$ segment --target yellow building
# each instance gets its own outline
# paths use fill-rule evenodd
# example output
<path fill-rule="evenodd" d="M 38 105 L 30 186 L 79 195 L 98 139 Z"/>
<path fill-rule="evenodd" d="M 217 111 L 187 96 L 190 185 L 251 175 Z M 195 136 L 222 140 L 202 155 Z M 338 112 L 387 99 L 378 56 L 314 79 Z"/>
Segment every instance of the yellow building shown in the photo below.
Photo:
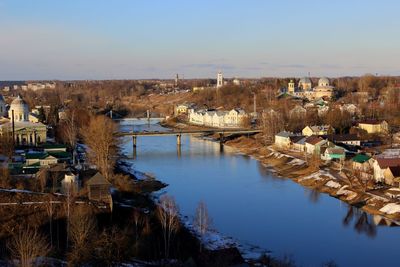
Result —
<path fill-rule="evenodd" d="M 307 126 L 302 130 L 302 134 L 306 136 L 319 135 L 326 135 L 334 133 L 334 129 L 329 125 L 318 125 L 320 126 L 314 125 L 316 126 Z"/>
<path fill-rule="evenodd" d="M 358 125 L 359 128 L 365 130 L 367 133 L 372 134 L 383 134 L 388 133 L 389 129 L 388 123 L 385 121 L 370 120 L 366 120 L 366 121 L 359 122 Z"/>

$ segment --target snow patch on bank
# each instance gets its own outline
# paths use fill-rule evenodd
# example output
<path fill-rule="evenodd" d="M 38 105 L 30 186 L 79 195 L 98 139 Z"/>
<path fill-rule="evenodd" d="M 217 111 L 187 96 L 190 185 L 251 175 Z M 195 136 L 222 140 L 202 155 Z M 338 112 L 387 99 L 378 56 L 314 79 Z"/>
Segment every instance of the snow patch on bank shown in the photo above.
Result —
<path fill-rule="evenodd" d="M 328 181 L 325 185 L 325 186 L 338 189 L 339 188 L 341 187 L 341 183 L 340 185 L 339 183 L 332 180 Z"/>
<path fill-rule="evenodd" d="M 297 158 L 294 158 L 293 160 L 288 163 L 288 164 L 293 165 L 301 165 L 305 164 L 305 161 Z"/>
<path fill-rule="evenodd" d="M 400 204 L 392 203 L 390 203 L 386 205 L 379 210 L 380 211 L 387 214 L 391 214 L 400 213 Z"/>
<path fill-rule="evenodd" d="M 184 216 L 186 217 L 181 218 L 181 221 L 190 232 L 202 243 L 203 247 L 209 250 L 216 250 L 236 247 L 239 251 L 243 258 L 247 260 L 255 260 L 270 252 L 263 249 L 249 244 L 241 243 L 235 239 L 231 237 L 225 236 L 213 229 L 209 229 L 206 233 L 202 235 L 192 223 L 188 216 Z"/>

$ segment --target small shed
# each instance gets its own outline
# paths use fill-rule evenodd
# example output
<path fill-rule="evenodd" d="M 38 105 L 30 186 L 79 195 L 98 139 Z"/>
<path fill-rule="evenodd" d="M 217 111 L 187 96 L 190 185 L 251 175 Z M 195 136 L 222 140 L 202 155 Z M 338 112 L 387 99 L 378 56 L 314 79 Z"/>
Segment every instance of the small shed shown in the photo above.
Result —
<path fill-rule="evenodd" d="M 87 181 L 88 192 L 88 196 L 90 200 L 94 200 L 97 201 L 110 203 L 111 199 L 111 192 L 110 194 L 111 183 L 107 181 L 105 177 L 101 174 L 98 171 L 96 174 Z"/>

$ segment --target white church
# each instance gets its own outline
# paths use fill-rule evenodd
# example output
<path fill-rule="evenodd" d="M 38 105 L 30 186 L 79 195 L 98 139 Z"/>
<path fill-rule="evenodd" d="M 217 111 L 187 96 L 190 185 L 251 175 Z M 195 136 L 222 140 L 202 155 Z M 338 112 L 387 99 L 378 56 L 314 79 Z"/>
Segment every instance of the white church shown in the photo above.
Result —
<path fill-rule="evenodd" d="M 47 130 L 46 126 L 42 123 L 38 122 L 37 118 L 29 113 L 29 108 L 26 102 L 19 96 L 12 101 L 9 108 L 7 113 L 6 104 L 4 98 L 0 94 L 0 135 L 7 134 L 11 134 L 13 130 L 13 120 L 14 122 L 14 137 L 16 145 L 26 145 L 35 146 L 41 143 L 46 142 L 47 134 Z"/>
<path fill-rule="evenodd" d="M 328 99 L 332 98 L 335 88 L 331 86 L 328 78 L 324 77 L 320 78 L 316 87 L 312 88 L 312 84 L 311 79 L 307 77 L 304 77 L 299 80 L 297 87 L 296 86 L 294 80 L 290 80 L 288 84 L 287 92 L 286 93 L 293 96 L 301 98 L 306 98 L 309 100 L 314 100 L 322 98 L 326 98 Z"/>

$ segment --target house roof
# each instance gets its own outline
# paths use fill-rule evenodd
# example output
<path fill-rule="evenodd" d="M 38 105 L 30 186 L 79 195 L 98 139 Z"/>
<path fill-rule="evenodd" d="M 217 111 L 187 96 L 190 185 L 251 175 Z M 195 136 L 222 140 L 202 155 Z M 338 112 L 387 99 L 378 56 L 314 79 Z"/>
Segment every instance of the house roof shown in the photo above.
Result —
<path fill-rule="evenodd" d="M 282 131 L 278 133 L 277 132 L 276 136 L 283 137 L 288 137 L 293 136 L 293 133 L 285 131 Z"/>
<path fill-rule="evenodd" d="M 332 127 L 329 125 L 313 125 L 315 126 L 310 126 L 310 127 L 313 132 L 326 131 L 330 129 Z"/>
<path fill-rule="evenodd" d="M 42 145 L 44 149 L 61 149 L 61 148 L 65 149 L 66 147 L 65 145 L 61 144 L 53 144 L 47 143 Z"/>
<path fill-rule="evenodd" d="M 315 145 L 325 140 L 317 136 L 311 136 L 309 137 L 305 140 L 305 142 L 310 144 Z"/>
<path fill-rule="evenodd" d="M 400 158 L 376 158 L 377 161 L 381 169 L 387 168 L 389 167 L 393 167 L 400 166 Z"/>
<path fill-rule="evenodd" d="M 303 139 L 304 139 L 304 136 L 291 136 L 289 137 L 292 143 L 297 143 Z"/>
<path fill-rule="evenodd" d="M 71 156 L 71 154 L 67 152 L 59 151 L 49 151 L 48 154 L 59 159 L 62 158 L 70 158 Z"/>
<path fill-rule="evenodd" d="M 352 161 L 359 163 L 363 163 L 369 160 L 371 157 L 368 156 L 363 154 L 357 154 L 356 156 L 352 158 Z"/>
<path fill-rule="evenodd" d="M 43 159 L 47 157 L 48 157 L 48 153 L 27 153 L 25 157 L 27 159 Z"/>
<path fill-rule="evenodd" d="M 353 141 L 358 141 L 360 140 L 356 134 L 344 134 L 342 135 L 328 135 L 327 137 L 329 141 L 336 142 Z"/>
<path fill-rule="evenodd" d="M 87 185 L 110 185 L 111 183 L 106 180 L 106 179 L 101 173 L 97 172 L 96 174 L 87 181 Z"/>
<path fill-rule="evenodd" d="M 331 154 L 335 154 L 342 155 L 346 152 L 345 151 L 343 148 L 334 147 L 336 148 L 328 148 L 326 149 L 326 153 Z"/>
<path fill-rule="evenodd" d="M 400 175 L 400 166 L 393 166 L 389 167 L 389 168 L 392 173 L 394 177 L 399 177 Z"/>

